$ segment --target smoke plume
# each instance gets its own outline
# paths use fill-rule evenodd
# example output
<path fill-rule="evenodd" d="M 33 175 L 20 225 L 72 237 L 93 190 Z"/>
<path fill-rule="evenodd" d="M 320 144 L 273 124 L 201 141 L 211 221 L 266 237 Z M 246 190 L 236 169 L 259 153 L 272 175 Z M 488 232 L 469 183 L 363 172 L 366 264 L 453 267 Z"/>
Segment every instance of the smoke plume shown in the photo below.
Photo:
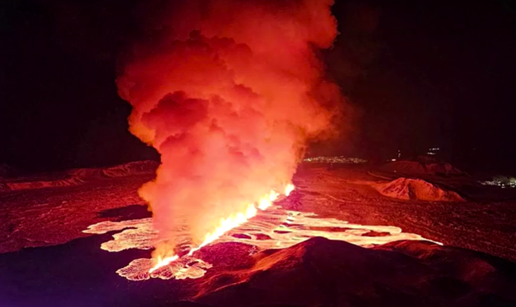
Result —
<path fill-rule="evenodd" d="M 317 50 L 331 47 L 337 33 L 335 20 L 330 11 L 332 0 L 275 1 L 271 0 L 220 0 L 216 1 L 177 1 L 160 9 L 161 17 L 152 20 L 146 25 L 153 29 L 144 40 L 135 45 L 117 81 L 120 96 L 132 104 L 133 110 L 129 119 L 130 131 L 144 142 L 154 147 L 161 155 L 161 163 L 155 180 L 144 185 L 139 191 L 142 198 L 148 202 L 153 213 L 154 225 L 170 249 L 176 245 L 173 229 L 179 225 L 187 225 L 192 241 L 197 244 L 224 218 L 233 213 L 240 212 L 274 188 L 279 189 L 290 182 L 309 140 L 327 136 L 333 132 L 331 123 L 337 113 L 341 98 L 338 87 L 325 78 L 323 65 L 317 57 Z"/>

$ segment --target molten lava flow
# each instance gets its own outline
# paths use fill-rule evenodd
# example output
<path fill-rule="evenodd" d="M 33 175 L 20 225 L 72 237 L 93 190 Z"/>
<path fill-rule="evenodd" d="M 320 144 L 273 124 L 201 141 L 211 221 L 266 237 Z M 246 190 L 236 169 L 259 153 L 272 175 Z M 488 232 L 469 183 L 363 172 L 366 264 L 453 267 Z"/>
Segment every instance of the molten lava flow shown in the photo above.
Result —
<path fill-rule="evenodd" d="M 190 250 L 187 256 L 192 256 L 194 252 L 213 242 L 230 230 L 240 226 L 256 215 L 258 211 L 254 204 L 249 204 L 246 211 L 234 214 L 225 219 L 221 219 L 219 226 L 212 232 L 206 234 L 205 239 L 199 246 Z M 152 273 L 158 269 L 167 265 L 174 261 L 179 259 L 178 255 L 163 257 L 157 254 L 155 261 L 156 264 L 148 271 Z M 264 210 L 270 207 L 274 201 L 281 195 L 273 190 L 269 194 L 261 198 L 258 207 L 260 210 Z M 287 196 L 296 188 L 293 184 L 288 184 L 285 188 L 284 195 Z"/>
<path fill-rule="evenodd" d="M 257 216 L 247 222 L 224 233 L 216 239 L 217 244 L 228 242 L 234 243 L 238 242 L 250 247 L 250 252 L 262 250 L 287 248 L 313 237 L 323 237 L 333 240 L 341 240 L 365 247 L 372 247 L 376 245 L 403 240 L 424 240 L 439 244 L 441 243 L 426 239 L 416 234 L 403 232 L 400 228 L 392 226 L 378 226 L 351 224 L 347 222 L 333 218 L 322 218 L 313 213 L 286 210 L 278 206 L 270 206 L 268 211 L 257 212 Z M 152 278 L 171 279 L 200 278 L 212 265 L 193 255 L 186 255 L 181 257 L 176 256 L 170 259 L 161 259 L 158 265 L 150 259 L 141 258 L 134 260 L 125 267 L 116 271 L 119 275 L 130 280 L 145 280 Z M 122 233 L 114 235 L 112 240 L 102 244 L 102 249 L 115 252 L 131 248 L 136 248 L 146 250 L 152 247 L 151 242 L 156 234 L 148 231 L 151 225 L 151 219 L 142 219 L 117 222 L 102 222 L 91 226 L 83 232 L 90 233 L 103 234 L 107 232 L 125 229 Z"/>
<path fill-rule="evenodd" d="M 289 196 L 291 192 L 295 189 L 295 186 L 292 184 L 288 184 L 285 189 L 285 196 Z"/>
<path fill-rule="evenodd" d="M 158 256 L 156 265 L 149 270 L 149 273 L 151 273 L 160 268 L 161 267 L 165 266 L 178 259 L 180 257 L 177 255 L 173 255 L 175 256 L 165 257 L 167 258 L 162 258 Z"/>

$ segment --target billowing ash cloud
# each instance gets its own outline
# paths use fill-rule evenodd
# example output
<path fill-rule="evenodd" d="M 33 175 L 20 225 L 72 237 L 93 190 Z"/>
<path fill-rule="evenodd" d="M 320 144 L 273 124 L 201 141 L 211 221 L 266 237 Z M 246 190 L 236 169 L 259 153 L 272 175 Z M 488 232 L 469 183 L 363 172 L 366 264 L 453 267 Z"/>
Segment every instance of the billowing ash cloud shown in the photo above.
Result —
<path fill-rule="evenodd" d="M 241 211 L 274 188 L 282 187 L 290 181 L 304 151 L 308 140 L 332 133 L 331 122 L 336 114 L 341 98 L 338 88 L 324 77 L 323 65 L 316 56 L 316 49 L 331 47 L 336 34 L 336 22 L 330 12 L 331 0 L 303 0 L 297 1 L 247 0 L 188 1 L 173 4 L 160 11 L 165 16 L 155 23 L 161 27 L 143 42 L 137 44 L 117 81 L 120 96 L 131 103 L 133 110 L 129 120 L 131 132 L 145 142 L 153 146 L 161 155 L 161 164 L 155 180 L 144 185 L 139 193 L 151 206 L 155 226 L 171 248 L 175 245 L 173 228 L 186 223 L 195 244 L 203 241 L 204 235 L 230 214 Z"/>

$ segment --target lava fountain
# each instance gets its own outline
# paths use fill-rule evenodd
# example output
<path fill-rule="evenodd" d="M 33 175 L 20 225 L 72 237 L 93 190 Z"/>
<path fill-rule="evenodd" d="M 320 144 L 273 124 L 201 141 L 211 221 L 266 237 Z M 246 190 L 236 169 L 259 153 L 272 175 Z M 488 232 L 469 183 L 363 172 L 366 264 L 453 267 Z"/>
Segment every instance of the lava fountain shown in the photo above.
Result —
<path fill-rule="evenodd" d="M 240 226 L 256 215 L 258 211 L 254 204 L 250 204 L 245 212 L 246 213 L 238 213 L 221 220 L 218 227 L 211 233 L 206 234 L 205 239 L 199 246 L 191 249 L 190 250 L 187 255 L 192 256 L 194 252 L 211 243 L 218 239 L 228 231 L 239 226 Z M 179 259 L 179 255 L 174 255 L 163 258 L 159 255 L 158 255 L 154 265 L 148 272 L 152 273 L 158 269 L 169 264 L 174 261 Z M 268 195 L 262 197 L 258 203 L 258 208 L 261 210 L 265 210 L 271 206 L 274 201 L 278 198 L 279 194 L 272 190 Z M 285 188 L 284 195 L 288 196 L 295 188 L 293 184 L 288 184 Z"/>
<path fill-rule="evenodd" d="M 153 226 L 158 235 L 154 243 L 152 271 L 179 258 L 177 226 L 184 224 L 192 245 L 191 253 L 218 238 L 225 232 L 245 222 L 259 210 L 265 210 L 281 193 L 288 194 L 292 190 L 291 179 L 309 141 L 334 134 L 331 124 L 336 115 L 341 114 L 342 97 L 337 86 L 325 78 L 323 65 L 316 55 L 317 50 L 331 47 L 337 33 L 336 22 L 330 11 L 332 0 L 250 0 L 190 1 L 171 1 L 162 7 L 150 7 L 149 11 L 158 12 L 144 16 L 143 38 L 134 44 L 121 60 L 122 66 L 116 81 L 120 96 L 133 106 L 129 121 L 130 131 L 141 140 L 156 149 L 161 154 L 161 164 L 156 173 L 156 178 L 140 188 L 139 194 L 148 203 L 153 215 Z"/>

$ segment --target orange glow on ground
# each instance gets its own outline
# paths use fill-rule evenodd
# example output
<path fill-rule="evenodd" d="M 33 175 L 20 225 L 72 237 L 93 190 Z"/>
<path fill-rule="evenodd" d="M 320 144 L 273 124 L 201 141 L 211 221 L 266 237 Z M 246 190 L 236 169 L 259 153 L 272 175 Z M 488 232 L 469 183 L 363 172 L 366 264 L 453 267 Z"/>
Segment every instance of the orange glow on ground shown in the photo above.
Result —
<path fill-rule="evenodd" d="M 192 256 L 194 252 L 213 242 L 229 231 L 247 222 L 248 220 L 256 215 L 258 211 L 255 204 L 249 204 L 245 212 L 236 213 L 224 219 L 221 219 L 218 227 L 212 232 L 206 234 L 205 239 L 199 246 L 191 249 L 190 250 L 187 256 Z M 150 274 L 162 267 L 170 264 L 170 263 L 179 259 L 178 255 L 163 257 L 161 254 L 154 257 L 153 262 L 156 263 L 149 271 Z M 258 203 L 258 209 L 265 210 L 271 206 L 278 198 L 281 195 L 273 190 L 269 194 L 262 197 Z M 292 184 L 288 184 L 284 190 L 285 196 L 288 196 L 296 187 Z"/>
<path fill-rule="evenodd" d="M 206 240 L 200 245 L 191 249 L 188 254 L 180 257 L 176 255 L 154 259 L 142 258 L 134 260 L 125 267 L 116 271 L 119 275 L 132 281 L 146 280 L 151 278 L 170 279 L 201 278 L 212 265 L 196 257 L 195 252 L 207 245 L 230 242 L 235 243 L 242 243 L 255 247 L 256 251 L 287 248 L 313 237 L 324 237 L 328 239 L 344 241 L 364 247 L 370 247 L 400 240 L 423 240 L 441 244 L 416 234 L 403 232 L 401 228 L 393 226 L 367 225 L 352 224 L 335 218 L 322 218 L 313 213 L 288 210 L 271 203 L 266 211 L 261 211 L 250 205 L 245 213 L 233 215 L 232 217 L 222 221 L 220 227 L 206 236 Z M 157 230 L 152 231 L 152 218 L 115 222 L 107 221 L 89 226 L 84 232 L 89 233 L 102 234 L 109 231 L 124 230 L 114 235 L 112 240 L 102 244 L 101 249 L 113 252 L 134 248 L 146 250 L 153 248 L 153 243 L 158 237 Z M 178 230 L 179 241 L 188 240 L 188 233 L 182 233 Z"/>

